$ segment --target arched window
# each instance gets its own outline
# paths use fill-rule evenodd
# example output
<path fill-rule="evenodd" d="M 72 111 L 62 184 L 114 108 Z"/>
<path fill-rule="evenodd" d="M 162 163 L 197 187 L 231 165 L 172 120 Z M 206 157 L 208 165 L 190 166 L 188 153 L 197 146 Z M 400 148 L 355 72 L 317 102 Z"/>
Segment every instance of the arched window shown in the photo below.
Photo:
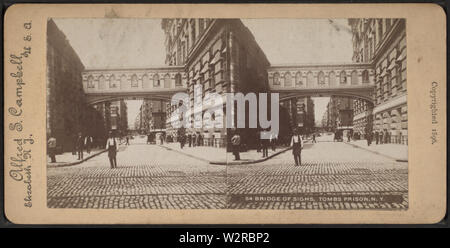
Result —
<path fill-rule="evenodd" d="M 336 84 L 336 76 L 334 71 L 331 71 L 329 74 L 329 85 L 331 86 L 335 86 Z"/>
<path fill-rule="evenodd" d="M 296 86 L 303 86 L 302 77 L 302 76 L 301 72 L 297 72 L 295 78 L 295 82 Z"/>
<path fill-rule="evenodd" d="M 325 85 L 325 76 L 323 72 L 321 70 L 318 74 L 318 85 L 321 86 Z"/>
<path fill-rule="evenodd" d="M 291 72 L 286 72 L 284 77 L 285 79 L 285 83 L 284 85 L 288 87 L 292 86 L 292 77 L 290 73 Z"/>
<path fill-rule="evenodd" d="M 358 74 L 356 70 L 354 70 L 353 72 L 352 70 L 351 77 L 351 85 L 357 85 L 358 83 Z"/>
<path fill-rule="evenodd" d="M 127 87 L 128 85 L 127 79 L 126 75 L 122 75 L 120 79 L 120 89 L 125 89 L 129 87 Z"/>
<path fill-rule="evenodd" d="M 314 85 L 314 77 L 312 72 L 310 70 L 307 74 L 307 80 L 306 84 L 309 88 L 310 87 Z"/>
<path fill-rule="evenodd" d="M 280 85 L 280 76 L 278 72 L 276 72 L 275 74 L 274 72 L 273 79 L 273 85 Z"/>
<path fill-rule="evenodd" d="M 153 79 L 153 86 L 156 87 L 160 87 L 160 81 L 159 76 L 158 74 L 154 74 Z"/>
<path fill-rule="evenodd" d="M 150 88 L 150 81 L 147 75 L 145 75 L 147 74 L 143 75 L 142 80 L 142 86 L 145 90 L 146 89 Z"/>
<path fill-rule="evenodd" d="M 347 72 L 343 71 L 340 73 L 340 84 L 347 84 L 347 78 L 346 73 Z"/>
<path fill-rule="evenodd" d="M 180 72 L 179 74 L 178 72 L 175 76 L 175 85 L 178 86 L 182 86 L 182 81 Z"/>
<path fill-rule="evenodd" d="M 115 75 L 111 75 L 109 79 L 109 88 L 115 88 L 117 87 L 116 80 L 114 76 Z"/>
<path fill-rule="evenodd" d="M 99 89 L 105 89 L 106 87 L 106 81 L 104 76 L 102 74 L 99 78 L 98 90 Z"/>
<path fill-rule="evenodd" d="M 91 74 L 88 78 L 87 83 L 87 88 L 95 88 L 94 79 L 92 75 Z"/>
<path fill-rule="evenodd" d="M 131 87 L 138 87 L 138 82 L 137 77 L 134 73 L 134 75 L 132 75 L 131 82 Z"/>
<path fill-rule="evenodd" d="M 171 87 L 171 83 L 170 81 L 171 79 L 169 74 L 166 74 L 164 78 L 164 88 L 169 88 Z"/>
<path fill-rule="evenodd" d="M 365 69 L 362 73 L 362 83 L 364 84 L 368 84 L 369 82 L 369 72 L 366 70 Z"/>

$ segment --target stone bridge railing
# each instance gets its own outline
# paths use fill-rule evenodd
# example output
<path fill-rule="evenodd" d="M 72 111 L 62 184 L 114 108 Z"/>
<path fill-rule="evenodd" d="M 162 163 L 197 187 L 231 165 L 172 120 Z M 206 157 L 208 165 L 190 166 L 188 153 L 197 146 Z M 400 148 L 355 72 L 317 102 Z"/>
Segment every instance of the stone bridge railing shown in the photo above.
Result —
<path fill-rule="evenodd" d="M 173 66 L 168 67 L 143 68 L 139 69 L 87 69 L 82 74 L 84 92 L 88 95 L 93 94 L 100 94 L 104 95 L 109 94 L 119 94 L 136 92 L 140 94 L 144 93 L 165 92 L 181 91 L 186 89 L 187 85 L 187 79 L 183 67 Z"/>
<path fill-rule="evenodd" d="M 355 87 L 360 88 L 365 86 L 372 87 L 375 81 L 375 72 L 371 64 L 366 64 L 357 63 L 353 64 L 322 64 L 300 65 L 273 65 L 267 69 L 270 88 L 274 90 L 305 89 L 320 89 L 327 88 L 334 89 Z"/>

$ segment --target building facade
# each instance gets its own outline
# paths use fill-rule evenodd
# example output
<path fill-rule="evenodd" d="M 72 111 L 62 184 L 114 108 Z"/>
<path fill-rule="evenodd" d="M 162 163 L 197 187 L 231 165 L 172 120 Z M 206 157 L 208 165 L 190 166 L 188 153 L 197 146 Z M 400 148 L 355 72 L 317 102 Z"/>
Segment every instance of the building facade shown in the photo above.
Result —
<path fill-rule="evenodd" d="M 324 114 L 323 120 L 326 120 L 326 122 L 322 122 L 327 131 L 334 131 L 338 128 L 353 128 L 354 122 L 353 123 L 354 102 L 354 98 L 344 97 L 332 96 L 327 104 L 327 108 Z"/>
<path fill-rule="evenodd" d="M 194 106 L 194 99 L 209 103 L 208 94 L 214 93 L 225 99 L 225 93 L 230 93 L 269 92 L 266 69 L 269 65 L 269 62 L 249 31 L 239 19 L 163 19 L 162 26 L 165 33 L 166 61 L 166 65 L 184 65 L 187 76 L 187 92 L 189 96 L 190 106 Z M 223 125 L 222 127 L 206 128 L 202 127 L 202 120 L 195 117 L 204 115 L 196 115 L 195 110 L 191 109 L 192 128 L 187 132 L 195 132 L 202 135 L 205 144 L 221 147 L 227 146 L 227 134 L 232 132 Z M 210 106 L 223 109 L 222 115 L 206 116 L 213 124 L 220 121 L 226 124 L 226 101 L 222 101 L 221 106 L 217 106 L 212 101 Z M 253 144 L 257 134 L 256 129 L 247 129 L 239 131 L 241 135 L 243 144 Z M 170 127 L 169 121 L 177 107 L 168 105 L 167 110 L 167 125 L 169 135 L 176 136 L 176 130 Z M 198 95 L 194 96 L 196 86 L 201 86 L 202 90 Z"/>
<path fill-rule="evenodd" d="M 287 120 L 280 120 L 280 122 L 288 122 L 289 124 L 288 126 L 280 125 L 280 127 L 289 129 L 288 131 L 280 130 L 280 136 L 284 136 L 291 137 L 291 131 L 296 128 L 303 134 L 309 134 L 315 131 L 315 108 L 314 102 L 311 97 L 296 97 L 291 99 L 280 101 L 280 108 L 283 108 L 288 114 Z"/>
<path fill-rule="evenodd" d="M 104 119 L 97 113 L 96 109 L 86 103 L 81 77 L 84 67 L 80 59 L 64 35 L 51 18 L 47 23 L 47 114 L 46 123 L 47 137 L 52 136 L 56 138 L 59 152 L 71 151 L 74 150 L 76 136 L 80 133 L 84 135 L 99 136 L 105 134 L 104 123 Z"/>
<path fill-rule="evenodd" d="M 363 134 L 370 132 L 379 132 L 388 133 L 390 143 L 404 144 L 408 144 L 407 92 L 406 57 L 406 19 L 350 19 L 349 22 L 353 35 L 353 61 L 358 63 L 363 62 L 372 64 L 375 70 L 375 90 L 373 94 L 374 103 L 372 103 L 362 100 L 355 100 L 354 106 L 354 120 L 355 130 Z"/>
<path fill-rule="evenodd" d="M 165 130 L 166 126 L 166 119 L 165 121 L 166 115 L 165 111 L 167 102 L 162 100 L 152 100 L 144 99 L 139 111 L 138 120 L 137 124 L 134 126 L 137 126 L 137 129 L 144 133 L 146 133 L 157 130 Z"/>

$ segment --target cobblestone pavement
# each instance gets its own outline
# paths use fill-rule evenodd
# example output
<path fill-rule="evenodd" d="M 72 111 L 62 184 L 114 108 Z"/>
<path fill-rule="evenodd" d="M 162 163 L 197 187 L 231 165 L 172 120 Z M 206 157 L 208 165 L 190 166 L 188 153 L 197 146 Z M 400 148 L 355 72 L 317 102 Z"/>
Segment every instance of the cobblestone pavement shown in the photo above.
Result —
<path fill-rule="evenodd" d="M 227 208 L 288 209 L 362 209 L 366 208 L 385 209 L 406 209 L 408 205 L 407 188 L 408 175 L 407 163 L 396 162 L 372 153 L 343 143 L 319 142 L 314 144 L 308 144 L 302 154 L 303 166 L 294 167 L 291 151 L 287 152 L 263 163 L 230 166 L 214 165 L 153 145 L 141 145 L 137 144 L 126 147 L 121 147 L 117 157 L 119 169 L 110 169 L 107 154 L 102 154 L 82 164 L 70 167 L 48 168 L 48 208 L 147 208 L 180 209 Z"/>
<path fill-rule="evenodd" d="M 155 145 L 132 145 L 120 147 L 117 157 L 118 169 L 110 169 L 107 154 L 102 154 L 82 164 L 72 167 L 48 168 L 48 197 L 47 201 L 48 207 L 55 208 L 161 208 L 168 209 L 205 208 L 225 208 L 225 167 L 206 163 L 165 149 Z"/>
<path fill-rule="evenodd" d="M 397 162 L 364 150 L 354 148 L 349 145 L 339 142 L 319 142 L 314 144 L 309 144 L 302 152 L 302 166 L 294 166 L 294 160 L 290 151 L 263 163 L 237 166 L 229 166 L 227 170 L 229 190 L 227 208 L 290 209 L 365 209 L 369 208 L 392 209 L 406 209 L 408 205 L 408 168 L 407 163 Z"/>

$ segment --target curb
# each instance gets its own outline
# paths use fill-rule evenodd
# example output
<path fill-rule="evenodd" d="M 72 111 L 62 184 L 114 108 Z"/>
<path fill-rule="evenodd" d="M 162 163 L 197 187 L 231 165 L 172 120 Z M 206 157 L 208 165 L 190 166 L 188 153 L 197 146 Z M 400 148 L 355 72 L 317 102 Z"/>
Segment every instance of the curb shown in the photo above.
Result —
<path fill-rule="evenodd" d="M 351 143 L 345 142 L 344 143 L 351 146 L 352 146 L 356 148 L 359 148 L 373 153 L 378 155 L 383 156 L 387 158 L 395 160 L 397 162 L 408 162 L 408 159 L 401 159 L 389 156 L 389 155 L 382 154 L 382 153 L 365 148 Z"/>
<path fill-rule="evenodd" d="M 240 165 L 258 163 L 263 162 L 287 151 L 292 149 L 291 147 L 283 149 L 265 158 L 255 160 L 243 161 L 228 162 L 220 161 L 212 161 L 189 154 L 163 145 L 157 145 L 167 150 L 179 153 L 192 158 L 207 162 L 210 164 L 217 165 Z"/>
<path fill-rule="evenodd" d="M 104 149 L 85 158 L 81 160 L 73 162 L 66 163 L 58 165 L 54 165 L 47 163 L 47 168 L 52 168 L 65 167 L 70 166 L 77 165 L 86 161 L 107 151 L 108 150 Z"/>

